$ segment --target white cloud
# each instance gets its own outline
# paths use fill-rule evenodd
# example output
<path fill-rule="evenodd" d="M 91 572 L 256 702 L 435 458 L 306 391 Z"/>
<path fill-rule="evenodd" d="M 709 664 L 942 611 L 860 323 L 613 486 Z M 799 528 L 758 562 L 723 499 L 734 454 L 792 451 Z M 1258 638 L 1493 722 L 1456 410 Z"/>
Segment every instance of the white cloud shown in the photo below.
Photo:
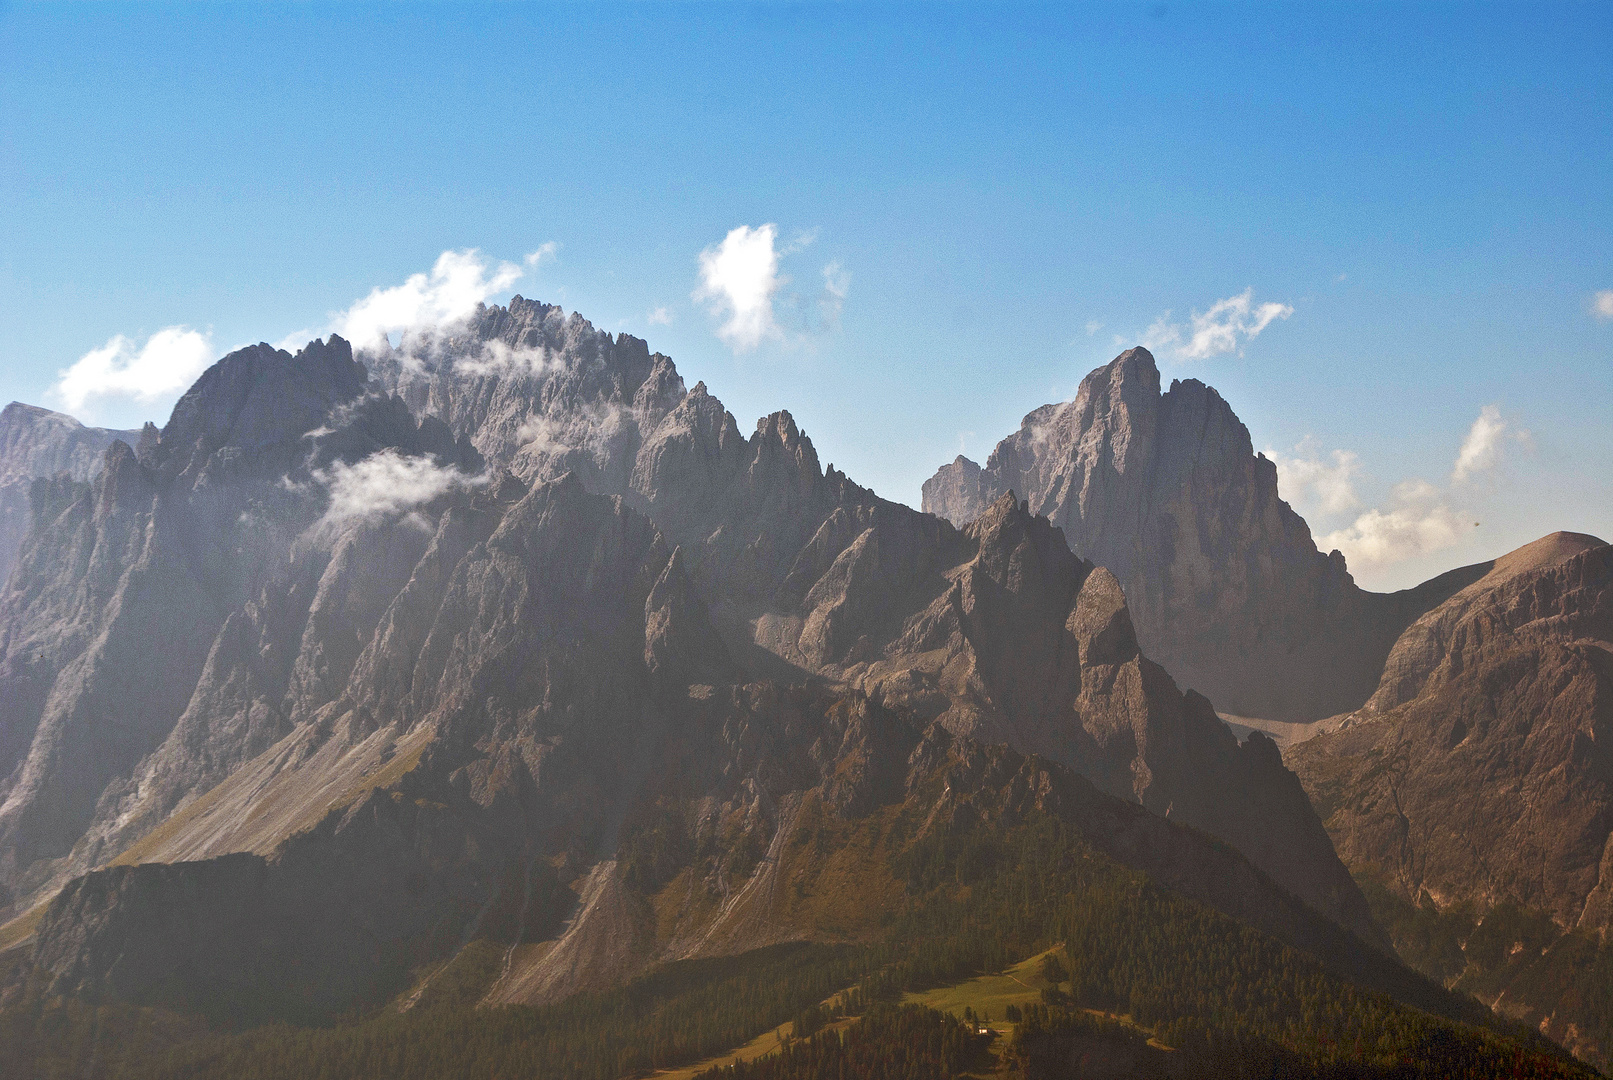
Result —
<path fill-rule="evenodd" d="M 1102 329 L 1104 325 L 1101 321 L 1095 320 L 1091 320 L 1087 322 L 1085 327 L 1087 336 L 1094 336 L 1098 331 Z"/>
<path fill-rule="evenodd" d="M 481 304 L 510 289 L 531 270 L 556 257 L 558 244 L 550 240 L 523 257 L 520 264 L 504 261 L 494 264 L 475 249 L 442 251 L 429 273 L 415 273 L 398 286 L 377 287 L 344 311 L 333 313 L 323 330 L 303 329 L 284 337 L 275 347 L 295 353 L 312 339 L 335 333 L 347 338 L 358 351 L 384 349 L 391 336 L 419 339 L 415 345 L 428 349 L 437 332 L 464 321 Z"/>
<path fill-rule="evenodd" d="M 1351 525 L 1327 535 L 1316 537 L 1320 550 L 1338 549 L 1345 555 L 1348 563 L 1356 567 L 1376 567 L 1455 546 L 1461 539 L 1463 521 L 1443 500 L 1437 488 L 1423 480 L 1415 479 L 1400 483 L 1392 492 L 1389 510 L 1371 509 L 1359 516 Z"/>
<path fill-rule="evenodd" d="M 1360 468 L 1359 455 L 1347 450 L 1334 450 L 1324 460 L 1317 440 L 1308 437 L 1295 447 L 1292 455 L 1269 450 L 1265 454 L 1276 464 L 1280 492 L 1293 504 L 1304 512 L 1314 510 L 1323 514 L 1341 514 L 1357 508 L 1362 505 L 1354 489 L 1354 478 Z"/>
<path fill-rule="evenodd" d="M 70 412 L 81 412 L 92 399 L 118 397 L 144 404 L 155 403 L 183 392 L 214 360 L 214 350 L 207 335 L 183 326 L 173 326 L 152 334 L 140 348 L 126 336 L 116 335 L 103 346 L 86 353 L 76 363 L 58 373 L 58 380 L 49 392 Z"/>
<path fill-rule="evenodd" d="M 1497 405 L 1487 405 L 1482 408 L 1479 416 L 1472 425 L 1459 451 L 1450 477 L 1456 482 L 1466 481 L 1478 473 L 1492 470 L 1499 464 L 1506 442 L 1515 442 L 1528 446 L 1533 442 L 1529 431 L 1515 428 L 1502 416 Z"/>
<path fill-rule="evenodd" d="M 1482 408 L 1479 416 L 1472 425 L 1458 453 L 1452 472 L 1452 480 L 1462 481 L 1475 471 L 1492 469 L 1498 462 L 1503 438 L 1507 429 L 1506 423 L 1501 417 L 1497 405 L 1487 405 Z"/>
<path fill-rule="evenodd" d="M 438 465 L 430 456 L 406 456 L 391 448 L 374 453 L 354 464 L 339 462 L 314 474 L 314 480 L 328 488 L 330 503 L 315 531 L 328 536 L 346 524 L 358 521 L 374 521 L 405 514 L 459 486 L 478 486 L 486 482 L 484 477 L 471 477 L 449 466 Z"/>
<path fill-rule="evenodd" d="M 334 330 L 359 348 L 378 346 L 391 333 L 458 322 L 471 315 L 479 304 L 513 286 L 526 272 L 522 266 L 504 261 L 493 267 L 474 249 L 444 252 L 439 256 L 430 273 L 412 274 L 403 284 L 387 288 L 378 287 L 333 320 Z M 542 249 L 528 257 L 527 265 L 535 265 L 542 257 Z"/>
<path fill-rule="evenodd" d="M 530 347 L 526 346 L 512 347 L 497 338 L 482 342 L 474 355 L 467 350 L 453 358 L 453 368 L 458 373 L 471 376 L 494 375 L 545 375 L 555 366 L 557 359 L 546 346 Z M 427 341 L 424 346 L 427 352 L 435 342 Z"/>
<path fill-rule="evenodd" d="M 692 296 L 698 301 L 708 301 L 713 315 L 726 319 L 718 329 L 718 336 L 736 352 L 753 351 L 763 340 L 783 336 L 774 318 L 773 300 L 786 281 L 779 276 L 779 254 L 775 249 L 777 225 L 768 223 L 754 229 L 744 225 L 731 229 L 720 244 L 706 248 L 699 256 L 701 285 Z"/>
<path fill-rule="evenodd" d="M 1601 321 L 1613 320 L 1613 289 L 1597 291 L 1593 298 L 1591 308 L 1593 315 Z"/>
<path fill-rule="evenodd" d="M 1463 441 L 1451 473 L 1452 486 L 1444 491 L 1422 479 L 1409 479 L 1394 487 L 1386 507 L 1365 510 L 1345 527 L 1314 537 L 1320 550 L 1339 549 L 1353 568 L 1370 570 L 1458 546 L 1472 526 L 1471 514 L 1450 504 L 1473 492 L 1454 486 L 1472 481 L 1500 465 L 1508 444 L 1532 445 L 1531 435 L 1505 418 L 1495 404 L 1483 407 Z M 1291 502 L 1324 515 L 1348 512 L 1361 505 L 1353 486 L 1361 465 L 1355 453 L 1338 449 L 1324 456 L 1314 439 L 1307 438 L 1289 455 L 1265 451 L 1277 465 L 1280 489 Z"/>
<path fill-rule="evenodd" d="M 647 321 L 653 325 L 671 325 L 674 319 L 674 314 L 671 309 L 665 306 L 658 306 L 648 314 Z"/>
<path fill-rule="evenodd" d="M 1235 296 L 1219 300 L 1203 313 L 1193 312 L 1188 326 L 1170 322 L 1171 312 L 1167 311 L 1148 328 L 1142 339 L 1144 345 L 1155 351 L 1166 349 L 1178 359 L 1200 359 L 1241 350 L 1243 344 L 1257 336 L 1273 321 L 1290 317 L 1294 310 L 1292 306 L 1275 302 L 1253 304 L 1251 288 Z"/>
<path fill-rule="evenodd" d="M 559 416 L 531 415 L 522 424 L 515 435 L 522 455 L 564 455 L 573 451 L 586 452 L 602 465 L 607 458 L 612 444 L 629 420 L 621 406 L 613 404 L 572 411 Z"/>
<path fill-rule="evenodd" d="M 814 334 L 838 331 L 852 276 L 837 259 L 821 266 L 823 286 L 816 296 L 785 290 L 791 279 L 780 271 L 781 260 L 815 244 L 819 230 L 799 231 L 787 245 L 778 248 L 778 227 L 770 222 L 755 228 L 743 225 L 729 231 L 720 243 L 708 247 L 698 255 L 701 283 L 692 295 L 696 301 L 705 303 L 712 315 L 722 320 L 715 333 L 737 354 L 753 350 L 769 339 L 793 346 L 807 345 Z M 656 309 L 650 320 L 654 322 L 658 313 L 666 309 Z"/>

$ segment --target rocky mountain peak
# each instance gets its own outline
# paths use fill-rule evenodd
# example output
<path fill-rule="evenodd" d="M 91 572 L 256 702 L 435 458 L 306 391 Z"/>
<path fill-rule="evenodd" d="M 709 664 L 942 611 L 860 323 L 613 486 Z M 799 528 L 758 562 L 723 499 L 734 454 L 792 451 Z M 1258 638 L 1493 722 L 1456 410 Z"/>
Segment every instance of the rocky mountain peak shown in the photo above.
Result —
<path fill-rule="evenodd" d="M 1497 640 L 1515 640 L 1516 634 L 1549 636 L 1585 632 L 1584 622 L 1610 613 L 1594 599 L 1607 585 L 1597 580 L 1595 554 L 1608 551 L 1608 544 L 1589 534 L 1555 532 L 1480 566 L 1483 575 L 1406 628 L 1388 655 L 1378 687 L 1361 712 L 1367 715 L 1387 712 L 1457 678 L 1475 665 Z"/>
<path fill-rule="evenodd" d="M 134 450 L 124 441 L 116 439 L 104 453 L 103 468 L 95 483 L 97 494 L 97 517 L 103 519 L 121 508 L 137 507 L 149 501 L 153 491 L 149 473 L 140 462 Z"/>
<path fill-rule="evenodd" d="M 1305 522 L 1280 497 L 1274 463 L 1255 453 L 1249 432 L 1217 390 L 1196 379 L 1174 380 L 1162 394 L 1157 365 L 1148 350 L 1134 347 L 1086 376 L 1071 402 L 1043 406 L 1026 415 L 1019 431 L 1000 441 L 983 468 L 960 456 L 924 484 L 924 509 L 961 525 L 982 513 L 1003 491 L 1020 491 L 1032 511 L 1048 516 L 1077 554 L 1111 570 L 1124 589 L 1144 652 L 1231 714 L 1286 720 L 1317 719 L 1358 707 L 1371 692 L 1389 648 L 1406 624 L 1471 579 L 1443 579 L 1420 590 L 1387 596 L 1364 593 L 1350 580 L 1342 556 L 1318 553 Z"/>
<path fill-rule="evenodd" d="M 1160 394 L 1160 375 L 1152 354 L 1139 346 L 1122 353 L 1107 365 L 1095 370 L 1083 379 L 1075 399 L 1067 408 L 1075 415 L 1069 420 L 1086 428 L 1103 422 L 1111 426 L 1119 443 L 1128 444 L 1132 430 L 1151 431 L 1158 411 Z M 1116 466 L 1123 469 L 1129 462 L 1123 449 L 1116 456 Z"/>
<path fill-rule="evenodd" d="M 328 340 L 311 342 L 295 355 L 263 343 L 238 350 L 211 365 L 177 403 L 161 434 L 153 460 L 165 476 L 195 475 L 223 450 L 227 457 L 247 460 L 261 456 L 268 467 L 284 467 L 300 437 L 324 424 L 334 407 L 357 398 L 367 386 L 365 366 L 355 360 L 349 343 L 334 334 Z"/>
<path fill-rule="evenodd" d="M 1474 591 L 1494 585 L 1507 578 L 1530 571 L 1546 569 L 1566 562 L 1585 551 L 1605 546 L 1607 542 L 1592 535 L 1558 530 L 1496 559 L 1488 573 L 1464 591 Z"/>
<path fill-rule="evenodd" d="M 1030 513 L 1027 505 L 1010 491 L 998 498 L 980 517 L 966 527 L 965 534 L 977 542 L 976 564 L 1008 592 L 1067 612 L 1075 591 L 1089 569 L 1070 551 L 1061 532 L 1044 517 Z"/>

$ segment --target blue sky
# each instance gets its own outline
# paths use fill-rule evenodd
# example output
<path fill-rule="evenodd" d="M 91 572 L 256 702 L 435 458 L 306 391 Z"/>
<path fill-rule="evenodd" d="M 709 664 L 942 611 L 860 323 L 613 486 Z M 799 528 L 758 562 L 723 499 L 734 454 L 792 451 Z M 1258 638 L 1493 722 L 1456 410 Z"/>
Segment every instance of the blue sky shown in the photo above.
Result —
<path fill-rule="evenodd" d="M 123 370 L 134 359 L 193 366 L 236 345 L 336 327 L 359 299 L 430 272 L 443 252 L 479 251 L 486 283 L 506 261 L 522 275 L 499 289 L 556 302 L 672 355 L 690 384 L 702 378 L 747 427 L 764 412 L 789 407 L 828 460 L 888 497 L 916 504 L 921 480 L 961 450 L 978 461 L 1036 405 L 1069 397 L 1084 373 L 1136 341 L 1154 341 L 1165 378 L 1202 378 L 1231 400 L 1259 448 L 1283 455 L 1284 491 L 1370 587 L 1398 587 L 1565 527 L 1613 537 L 1613 296 L 1613 177 L 1613 5 L 1209 5 L 1120 3 L 1049 8 L 958 5 L 84 5 L 0 7 L 0 396 L 64 407 L 102 424 L 164 418 L 177 390 L 140 400 L 127 391 L 157 369 Z"/>

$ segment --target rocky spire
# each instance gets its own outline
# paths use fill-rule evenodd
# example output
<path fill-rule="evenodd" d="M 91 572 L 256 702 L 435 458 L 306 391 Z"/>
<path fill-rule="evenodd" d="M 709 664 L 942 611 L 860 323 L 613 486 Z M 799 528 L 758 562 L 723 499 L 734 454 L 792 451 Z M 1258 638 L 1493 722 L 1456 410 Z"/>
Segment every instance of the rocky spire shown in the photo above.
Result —
<path fill-rule="evenodd" d="M 923 487 L 924 508 L 961 525 L 1004 491 L 1014 490 L 1061 528 L 1073 550 L 1113 572 L 1125 590 L 1144 651 L 1226 713 L 1280 720 L 1313 720 L 1356 708 L 1369 696 L 1391 644 L 1404 626 L 1473 577 L 1460 574 L 1393 596 L 1365 593 L 1354 584 L 1339 553 L 1320 554 L 1305 523 L 1279 495 L 1274 463 L 1254 451 L 1248 431 L 1216 390 L 1195 379 L 1175 380 L 1164 393 L 1155 360 L 1146 349 L 1133 348 L 1085 376 L 1073 401 L 1041 407 L 1026 416 L 1019 431 L 1000 442 L 982 469 L 962 457 L 937 472 Z"/>

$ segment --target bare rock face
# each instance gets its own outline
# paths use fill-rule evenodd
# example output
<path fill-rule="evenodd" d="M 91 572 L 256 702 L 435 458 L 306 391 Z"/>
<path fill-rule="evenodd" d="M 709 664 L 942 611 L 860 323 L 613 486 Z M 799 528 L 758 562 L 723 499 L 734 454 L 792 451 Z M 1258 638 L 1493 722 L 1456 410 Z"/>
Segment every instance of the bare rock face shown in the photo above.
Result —
<path fill-rule="evenodd" d="M 684 397 L 685 387 L 668 357 L 651 353 L 641 339 L 599 331 L 578 314 L 516 296 L 507 307 L 483 307 L 459 330 L 409 351 L 393 350 L 364 356 L 372 375 L 383 388 L 400 396 L 417 416 L 438 418 L 458 437 L 466 437 L 483 456 L 530 482 L 542 482 L 573 472 L 592 490 L 622 493 L 643 437 Z"/>
<path fill-rule="evenodd" d="M 585 898 L 551 959 L 506 987 L 510 1000 L 535 1000 L 631 974 L 614 957 L 641 931 L 649 870 L 624 843 L 660 775 L 678 777 L 710 835 L 776 837 L 810 788 L 848 812 L 892 797 L 905 728 L 1036 752 L 1112 798 L 1221 836 L 1299 900 L 1374 943 L 1382 940 L 1294 777 L 1263 738 L 1239 746 L 1202 696 L 1183 693 L 1140 646 L 1119 577 L 1076 556 L 1058 528 L 1006 492 L 966 529 L 886 501 L 827 466 L 787 412 L 763 417 L 749 438 L 702 384 L 687 391 L 668 358 L 519 296 L 506 308 L 484 308 L 455 334 L 370 357 L 373 377 L 339 338 L 290 355 L 262 345 L 228 356 L 203 376 L 141 453 L 116 445 L 94 486 L 51 480 L 35 503 L 41 518 L 0 608 L 0 878 L 19 905 L 102 863 L 195 862 L 248 852 L 217 879 L 318 919 L 326 893 L 367 912 L 362 883 L 386 891 L 355 941 L 407 943 L 414 964 L 453 946 L 430 935 L 540 911 L 568 884 Z M 39 959 L 63 990 L 129 993 L 99 944 L 149 924 L 114 912 L 94 935 L 76 930 L 126 902 L 156 912 L 190 885 L 138 864 L 76 879 L 40 936 Z M 692 898 L 686 938 L 662 944 L 668 957 L 756 944 L 738 898 L 715 914 Z M 801 705 L 802 686 L 896 719 L 840 758 L 829 741 L 828 698 Z M 667 770 L 668 747 L 701 745 L 698 762 Z M 237 925 L 214 911 L 195 920 L 220 941 Z M 161 981 L 161 948 L 134 969 Z M 753 767 L 778 762 L 776 783 Z"/>
<path fill-rule="evenodd" d="M 702 384 L 685 393 L 671 363 L 632 338 L 599 335 L 573 316 L 517 298 L 507 311 L 488 308 L 472 322 L 469 338 L 422 365 L 389 359 L 378 376 L 407 399 L 439 410 L 458 434 L 526 480 L 539 481 L 565 465 L 586 483 L 645 512 L 679 552 L 707 607 L 724 654 L 752 677 L 825 675 L 964 733 L 1034 751 L 1074 767 L 1106 789 L 1245 845 L 1260 866 L 1319 908 L 1365 935 L 1374 935 L 1363 901 L 1335 858 L 1295 779 L 1259 744 L 1240 748 L 1200 695 L 1182 696 L 1163 669 L 1141 656 L 1124 594 L 1113 576 L 1075 558 L 1060 532 L 1005 495 L 979 523 L 959 533 L 932 518 L 878 498 L 820 460 L 788 412 L 762 418 L 750 439 Z M 523 351 L 530 357 L 521 366 L 493 360 Z"/>
<path fill-rule="evenodd" d="M 482 728 L 474 742 L 438 737 L 416 767 L 385 788 L 375 788 L 264 854 L 229 854 L 198 861 L 116 866 L 73 880 L 45 908 L 32 948 L 32 965 L 55 993 L 185 1008 L 234 1024 L 280 1019 L 312 1021 L 395 994 L 409 968 L 453 952 L 471 934 L 513 946 L 488 1001 L 538 1003 L 609 986 L 666 960 L 730 954 L 784 941 L 846 933 L 845 911 L 826 926 L 811 900 L 820 880 L 836 881 L 832 854 L 801 838 L 816 833 L 885 836 L 861 854 L 864 895 L 850 916 L 873 928 L 897 901 L 888 861 L 910 837 L 889 830 L 892 808 L 927 834 L 1046 813 L 1071 823 L 1095 849 L 1215 909 L 1315 955 L 1336 974 L 1413 999 L 1430 991 L 1280 887 L 1229 847 L 1099 791 L 1067 769 L 928 726 L 830 688 L 748 683 L 641 699 L 660 722 L 612 726 L 618 742 L 554 725 L 559 716 L 517 718 L 505 737 L 541 750 L 523 765 Z M 624 765 L 633 784 L 601 788 Z M 603 839 L 609 858 L 576 853 Z M 546 942 L 543 949 L 516 950 L 522 940 Z M 651 897 L 664 914 L 647 919 Z M 557 702 L 575 694 L 555 685 Z"/>
<path fill-rule="evenodd" d="M 1366 593 L 1354 584 L 1339 553 L 1318 553 L 1305 523 L 1279 496 L 1275 465 L 1254 451 L 1247 430 L 1215 390 L 1196 380 L 1177 380 L 1162 394 L 1158 369 L 1147 349 L 1133 348 L 1085 377 L 1073 401 L 1039 408 L 1026 416 L 1019 431 L 1000 442 L 983 469 L 961 456 L 924 484 L 924 509 L 962 525 L 1010 490 L 1062 529 L 1073 551 L 1111 571 L 1124 589 L 1143 651 L 1227 713 L 1289 721 L 1316 720 L 1356 708 L 1371 694 L 1391 645 L 1410 622 L 1483 572 L 1474 568 L 1450 573 L 1414 589 L 1389 595 Z"/>
<path fill-rule="evenodd" d="M 29 494 L 34 481 L 66 474 L 74 481 L 88 481 L 100 470 L 103 454 L 116 439 L 134 445 L 143 433 L 86 427 L 70 416 L 14 401 L 0 412 L 0 587 L 7 580 L 30 526 Z"/>
<path fill-rule="evenodd" d="M 1613 920 L 1613 763 L 1607 747 L 1613 732 L 1613 548 L 1590 536 L 1558 532 L 1495 561 L 1487 574 L 1411 625 L 1396 644 L 1377 692 L 1340 730 L 1291 747 L 1287 757 L 1309 791 L 1346 863 L 1374 873 L 1410 900 L 1425 892 L 1441 905 L 1470 903 L 1481 909 L 1508 902 L 1547 912 L 1561 927 L 1605 930 Z"/>
<path fill-rule="evenodd" d="M 187 795 L 211 786 L 288 729 L 292 708 L 282 698 L 298 657 L 298 640 L 331 551 L 323 544 L 298 544 L 325 512 L 331 470 L 385 448 L 475 458 L 474 450 L 453 443 L 445 428 L 417 425 L 401 402 L 368 392 L 365 370 L 337 337 L 292 356 L 264 345 L 239 351 L 211 367 L 179 402 L 159 438 L 144 432 L 142 454 L 114 441 L 92 485 L 62 475 L 35 486 L 32 530 L 0 605 L 0 886 L 19 898 L 110 855 L 104 839 L 125 842 Z M 351 653 L 352 628 L 339 626 L 307 669 Z M 160 810 L 130 817 L 132 788 L 157 798 Z"/>

